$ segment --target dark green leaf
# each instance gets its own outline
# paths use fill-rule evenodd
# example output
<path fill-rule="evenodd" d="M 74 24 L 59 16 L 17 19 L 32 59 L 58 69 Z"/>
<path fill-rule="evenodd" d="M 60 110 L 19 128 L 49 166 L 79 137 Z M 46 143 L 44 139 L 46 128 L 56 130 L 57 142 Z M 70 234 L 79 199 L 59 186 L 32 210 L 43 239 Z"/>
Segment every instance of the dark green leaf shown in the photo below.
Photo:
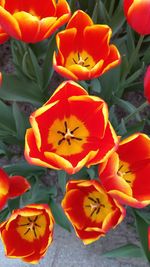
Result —
<path fill-rule="evenodd" d="M 65 192 L 66 188 L 67 173 L 64 171 L 58 171 L 58 183 L 63 193 Z"/>
<path fill-rule="evenodd" d="M 16 126 L 16 133 L 19 139 L 23 140 L 24 142 L 24 140 L 26 129 L 30 127 L 27 117 L 21 112 L 17 104 L 14 101 L 13 106 L 13 114 Z"/>
<path fill-rule="evenodd" d="M 19 209 L 20 207 L 20 197 L 17 197 L 13 199 L 9 199 L 8 202 L 8 208 L 10 212 L 11 212 L 16 209 Z"/>
<path fill-rule="evenodd" d="M 126 244 L 126 245 L 119 247 L 103 254 L 103 256 L 108 257 L 113 257 L 117 258 L 124 257 L 136 257 L 143 258 L 144 256 L 142 252 L 141 248 L 134 244 Z"/>
<path fill-rule="evenodd" d="M 50 205 L 50 207 L 52 211 L 52 213 L 57 224 L 58 224 L 62 227 L 70 232 L 71 231 L 71 227 L 70 223 L 67 218 L 63 210 L 59 204 L 58 204 L 51 198 L 49 203 Z"/>
<path fill-rule="evenodd" d="M 9 209 L 7 207 L 1 211 L 0 212 L 0 223 L 1 223 L 6 220 L 7 217 L 9 213 Z"/>

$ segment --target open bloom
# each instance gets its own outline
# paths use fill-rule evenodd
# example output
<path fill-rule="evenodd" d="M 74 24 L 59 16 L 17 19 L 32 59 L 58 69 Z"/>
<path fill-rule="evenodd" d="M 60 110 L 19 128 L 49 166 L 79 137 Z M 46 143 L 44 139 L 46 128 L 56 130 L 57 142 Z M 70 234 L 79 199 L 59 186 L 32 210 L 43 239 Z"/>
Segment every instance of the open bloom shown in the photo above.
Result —
<path fill-rule="evenodd" d="M 13 258 L 19 258 L 27 262 L 33 263 L 37 263 L 45 254 L 48 248 L 52 241 L 53 237 L 53 228 L 54 220 L 51 212 L 48 205 L 42 204 L 32 204 L 20 209 L 13 211 L 12 215 L 3 223 L 0 226 L 1 239 L 2 239 L 5 249 L 6 256 Z"/>
<path fill-rule="evenodd" d="M 111 154 L 118 142 L 118 139 L 113 129 L 108 120 L 108 111 L 106 103 L 98 97 L 93 96 L 89 96 L 87 92 L 79 85 L 71 81 L 68 81 L 61 84 L 46 104 L 31 114 L 30 121 L 32 128 L 28 129 L 26 133 L 25 150 L 25 156 L 29 163 L 46 167 L 57 169 L 63 169 L 69 173 L 72 174 L 80 170 L 85 165 L 89 166 L 98 163 Z"/>
<path fill-rule="evenodd" d="M 30 185 L 29 183 L 24 177 L 20 176 L 15 176 L 9 177 L 5 171 L 4 173 L 4 170 L 0 168 L 0 209 L 2 209 L 6 203 L 9 198 L 11 198 L 19 196 L 26 192 L 26 191 L 30 189 Z"/>
<path fill-rule="evenodd" d="M 111 195 L 111 196 L 115 198 L 122 203 L 136 208 L 141 208 L 146 206 L 150 204 L 150 139 L 148 136 L 138 133 L 140 134 L 135 134 L 125 139 L 120 143 L 117 153 L 112 154 L 110 158 L 99 166 L 99 171 L 100 179 L 103 185 L 106 189 Z"/>
<path fill-rule="evenodd" d="M 146 71 L 144 78 L 144 94 L 148 102 L 150 103 L 150 65 L 149 65 Z"/>
<path fill-rule="evenodd" d="M 124 12 L 128 22 L 131 27 L 138 33 L 142 35 L 145 35 L 150 34 L 150 22 L 149 24 L 150 18 L 150 1 L 148 0 L 124 0 Z"/>
<path fill-rule="evenodd" d="M 56 40 L 58 48 L 58 54 L 54 53 L 53 62 L 54 68 L 57 72 L 63 76 L 73 80 L 86 80 L 93 79 L 101 75 L 113 67 L 119 64 L 120 60 L 120 56 L 117 49 L 113 44 L 109 45 L 111 34 L 111 29 L 106 25 L 94 25 L 92 20 L 87 14 L 80 10 L 77 10 L 73 15 L 69 21 L 65 30 L 58 33 L 56 37 Z"/>
<path fill-rule="evenodd" d="M 5 32 L 1 26 L 0 27 L 0 44 L 2 44 L 6 42 L 9 38 L 9 35 Z"/>
<path fill-rule="evenodd" d="M 0 23 L 4 30 L 12 37 L 25 42 L 29 43 L 33 43 L 41 41 L 49 37 L 57 28 L 61 26 L 67 22 L 70 16 L 70 9 L 68 4 L 66 0 L 39 0 L 37 1 L 33 0 L 27 1 L 13 0 L 4 0 L 0 2 Z"/>
<path fill-rule="evenodd" d="M 71 222 L 73 226 L 78 237 L 82 240 L 84 244 L 89 244 L 95 241 L 106 234 L 110 229 L 116 227 L 123 219 L 125 215 L 125 210 L 117 201 L 113 200 L 109 194 L 103 188 L 98 181 L 94 180 L 89 181 L 81 180 L 75 181 L 73 180 L 68 182 L 66 189 L 66 193 L 62 202 L 62 206 L 68 218 Z"/>

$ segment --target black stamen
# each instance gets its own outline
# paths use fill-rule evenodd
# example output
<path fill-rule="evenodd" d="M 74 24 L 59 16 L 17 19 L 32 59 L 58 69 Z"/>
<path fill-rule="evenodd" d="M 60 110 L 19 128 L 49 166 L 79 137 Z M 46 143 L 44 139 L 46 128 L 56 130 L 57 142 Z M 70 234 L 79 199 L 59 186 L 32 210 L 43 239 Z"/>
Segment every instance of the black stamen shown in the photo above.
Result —
<path fill-rule="evenodd" d="M 36 235 L 35 227 L 33 225 L 33 230 L 35 237 L 36 239 L 37 237 L 37 233 Z"/>
<path fill-rule="evenodd" d="M 92 197 L 88 197 L 88 199 L 92 200 L 93 202 L 97 204 L 97 203 Z"/>
<path fill-rule="evenodd" d="M 78 51 L 78 60 L 80 60 L 80 53 Z"/>
<path fill-rule="evenodd" d="M 123 166 L 124 165 L 121 165 L 118 170 L 119 172 Z"/>
<path fill-rule="evenodd" d="M 76 65 L 78 63 L 76 61 L 73 57 L 73 61 Z"/>
<path fill-rule="evenodd" d="M 33 222 L 30 217 L 28 217 L 28 221 L 31 222 Z"/>
<path fill-rule="evenodd" d="M 131 173 L 131 171 L 127 171 L 124 173 Z"/>
<path fill-rule="evenodd" d="M 98 208 L 94 208 L 94 209 L 90 215 L 91 218 L 92 216 L 95 212 L 97 209 Z"/>
<path fill-rule="evenodd" d="M 64 135 L 66 134 L 61 131 L 57 131 L 57 133 L 63 135 L 61 136 L 66 136 Z"/>
<path fill-rule="evenodd" d="M 36 222 L 38 218 L 38 217 L 37 215 L 33 221 L 34 222 Z"/>
<path fill-rule="evenodd" d="M 66 138 L 68 139 L 66 139 L 69 145 L 71 145 L 70 139 Z"/>
<path fill-rule="evenodd" d="M 99 198 L 96 198 L 96 199 L 98 203 L 99 205 L 100 203 L 100 202 Z"/>
<path fill-rule="evenodd" d="M 85 61 L 89 58 L 87 57 L 83 60 Z"/>
<path fill-rule="evenodd" d="M 87 64 L 89 65 L 84 65 L 84 67 L 89 67 L 91 65 Z"/>
<path fill-rule="evenodd" d="M 67 133 L 68 128 L 66 120 L 64 123 L 65 129 L 65 133 Z"/>
<path fill-rule="evenodd" d="M 59 145 L 64 141 L 67 139 L 63 138 L 62 139 L 58 141 L 58 145 Z"/>
<path fill-rule="evenodd" d="M 69 132 L 72 134 L 80 127 L 77 127 L 75 128 L 71 131 Z"/>
<path fill-rule="evenodd" d="M 26 232 L 23 234 L 25 235 L 32 229 L 28 228 Z"/>
<path fill-rule="evenodd" d="M 82 138 L 74 137 L 74 136 L 69 138 L 74 139 L 80 141 L 82 140 Z"/>
<path fill-rule="evenodd" d="M 128 180 L 124 180 L 128 183 L 130 183 L 132 182 Z"/>
<path fill-rule="evenodd" d="M 34 225 L 40 228 L 42 227 L 36 223 Z"/>
<path fill-rule="evenodd" d="M 21 226 L 27 226 L 31 224 L 29 223 L 24 224 L 18 225 Z"/>
<path fill-rule="evenodd" d="M 97 215 L 100 211 L 100 208 L 99 206 L 96 212 Z"/>

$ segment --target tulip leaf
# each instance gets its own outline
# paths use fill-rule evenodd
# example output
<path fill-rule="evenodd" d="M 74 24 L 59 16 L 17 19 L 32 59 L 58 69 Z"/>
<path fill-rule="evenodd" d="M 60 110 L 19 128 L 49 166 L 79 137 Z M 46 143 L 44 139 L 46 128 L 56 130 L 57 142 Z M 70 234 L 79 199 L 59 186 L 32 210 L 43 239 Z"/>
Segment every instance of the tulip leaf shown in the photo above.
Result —
<path fill-rule="evenodd" d="M 60 205 L 55 202 L 52 198 L 50 198 L 50 202 L 49 202 L 51 210 L 52 210 L 52 213 L 54 217 L 56 223 L 62 227 L 70 232 L 71 232 L 71 225 L 64 212 Z"/>
<path fill-rule="evenodd" d="M 134 244 L 128 244 L 121 246 L 103 254 L 104 257 L 120 258 L 123 257 L 135 257 L 144 258 L 144 256 L 142 252 L 141 248 Z"/>
<path fill-rule="evenodd" d="M 49 42 L 45 56 L 42 67 L 43 82 L 43 91 L 47 90 L 48 85 L 53 74 L 53 54 L 56 47 L 55 33 L 51 38 Z"/>
<path fill-rule="evenodd" d="M 9 210 L 7 206 L 6 208 L 5 208 L 1 211 L 0 212 L 0 223 L 4 222 L 9 214 Z"/>
<path fill-rule="evenodd" d="M 27 117 L 21 112 L 17 104 L 14 101 L 13 105 L 13 109 L 12 109 L 15 122 L 16 126 L 16 133 L 18 137 L 18 139 L 21 139 L 24 143 L 24 140 L 26 129 L 30 127 Z"/>
<path fill-rule="evenodd" d="M 28 176 L 34 174 L 32 175 L 36 174 L 39 174 L 40 176 L 40 174 L 45 172 L 45 168 L 44 168 L 37 166 L 31 165 L 24 161 L 21 162 L 8 165 L 6 165 L 5 164 L 4 169 L 8 174 L 15 175 L 19 174 L 21 175 Z"/>
<path fill-rule="evenodd" d="M 13 101 L 19 101 L 28 102 L 37 106 L 41 106 L 44 102 L 45 101 L 43 96 L 41 92 L 39 90 L 36 83 L 26 78 L 22 75 L 23 76 L 19 76 L 15 74 L 7 74 L 3 73 L 3 80 L 2 85 L 0 91 L 0 98 L 4 100 Z"/>
<path fill-rule="evenodd" d="M 20 196 L 13 199 L 9 199 L 7 203 L 8 203 L 8 208 L 10 212 L 11 212 L 16 209 L 19 209 L 20 207 L 20 197 Z"/>
<path fill-rule="evenodd" d="M 136 220 L 136 226 L 140 239 L 143 250 L 146 257 L 149 262 L 150 262 L 150 251 L 148 245 L 148 229 L 149 225 L 142 215 L 141 216 L 141 212 L 135 209 L 132 209 Z"/>
<path fill-rule="evenodd" d="M 56 172 L 58 173 L 58 183 L 63 193 L 65 192 L 66 188 L 67 173 L 64 171 L 60 171 Z"/>

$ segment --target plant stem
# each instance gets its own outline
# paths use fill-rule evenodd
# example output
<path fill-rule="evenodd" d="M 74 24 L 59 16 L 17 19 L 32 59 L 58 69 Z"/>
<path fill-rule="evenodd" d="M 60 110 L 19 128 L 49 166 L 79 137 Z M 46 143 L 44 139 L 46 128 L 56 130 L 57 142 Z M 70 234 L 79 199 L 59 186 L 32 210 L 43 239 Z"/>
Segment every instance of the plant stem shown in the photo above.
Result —
<path fill-rule="evenodd" d="M 145 107 L 149 105 L 150 104 L 146 101 L 140 105 L 136 110 L 136 111 L 130 114 L 126 117 L 125 116 L 124 122 L 126 123 L 134 116 L 139 112 L 143 110 Z"/>

